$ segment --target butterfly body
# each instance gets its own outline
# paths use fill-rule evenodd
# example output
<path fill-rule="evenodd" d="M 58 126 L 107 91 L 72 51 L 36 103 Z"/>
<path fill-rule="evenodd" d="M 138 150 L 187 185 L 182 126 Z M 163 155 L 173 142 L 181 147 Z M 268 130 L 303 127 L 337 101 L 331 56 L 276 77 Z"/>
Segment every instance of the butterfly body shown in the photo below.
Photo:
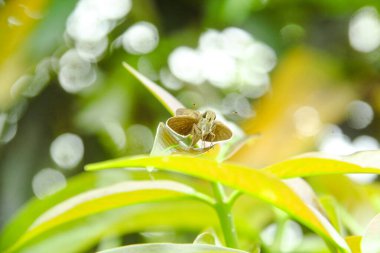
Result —
<path fill-rule="evenodd" d="M 178 134 L 182 136 L 187 136 L 191 135 L 192 137 L 191 147 L 195 146 L 199 140 L 210 142 L 215 142 L 227 140 L 232 137 L 232 133 L 230 129 L 221 122 L 216 120 L 216 116 L 215 112 L 208 110 L 201 114 L 199 111 L 183 108 L 176 110 L 176 115 L 168 119 L 166 125 Z"/>

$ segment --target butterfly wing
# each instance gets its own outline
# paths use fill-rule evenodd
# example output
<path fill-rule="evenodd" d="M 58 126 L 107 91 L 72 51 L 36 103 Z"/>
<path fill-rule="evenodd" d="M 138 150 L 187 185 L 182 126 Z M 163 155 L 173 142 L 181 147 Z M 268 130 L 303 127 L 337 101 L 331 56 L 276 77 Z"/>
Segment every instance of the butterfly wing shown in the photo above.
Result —
<path fill-rule="evenodd" d="M 231 138 L 232 137 L 232 133 L 230 129 L 222 123 L 219 121 L 215 121 L 214 124 L 214 130 L 211 132 L 214 134 L 208 134 L 204 140 L 205 141 L 211 142 L 215 142 L 227 140 Z"/>
<path fill-rule="evenodd" d="M 180 135 L 186 136 L 190 134 L 192 130 L 194 124 L 196 124 L 198 120 L 197 119 L 197 118 L 185 115 L 182 115 L 178 116 L 172 117 L 167 120 L 166 125 L 175 132 Z"/>
<path fill-rule="evenodd" d="M 182 116 L 184 115 L 193 117 L 198 118 L 200 117 L 200 112 L 199 112 L 195 110 L 184 108 L 180 108 L 176 110 L 176 116 Z"/>

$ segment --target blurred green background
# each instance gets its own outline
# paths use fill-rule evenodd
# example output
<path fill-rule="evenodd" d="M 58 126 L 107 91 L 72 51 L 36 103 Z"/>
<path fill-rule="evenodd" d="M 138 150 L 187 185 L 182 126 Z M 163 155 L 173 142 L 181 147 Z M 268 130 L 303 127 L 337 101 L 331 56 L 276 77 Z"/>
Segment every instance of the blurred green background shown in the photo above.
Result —
<path fill-rule="evenodd" d="M 260 139 L 236 153 L 232 160 L 256 167 L 261 167 L 307 151 L 317 150 L 342 155 L 362 150 L 379 148 L 380 130 L 380 18 L 379 14 L 380 2 L 375 0 L 286 0 L 180 0 L 176 1 L 162 0 L 63 1 L 55 0 L 15 0 L 0 2 L 0 227 L 4 225 L 17 210 L 32 197 L 43 199 L 65 187 L 68 179 L 82 172 L 84 164 L 127 155 L 149 153 L 158 123 L 166 120 L 170 115 L 154 97 L 122 67 L 123 60 L 172 93 L 189 108 L 213 108 L 249 134 L 261 133 Z M 349 179 L 361 186 L 377 180 L 374 176 L 353 176 Z"/>

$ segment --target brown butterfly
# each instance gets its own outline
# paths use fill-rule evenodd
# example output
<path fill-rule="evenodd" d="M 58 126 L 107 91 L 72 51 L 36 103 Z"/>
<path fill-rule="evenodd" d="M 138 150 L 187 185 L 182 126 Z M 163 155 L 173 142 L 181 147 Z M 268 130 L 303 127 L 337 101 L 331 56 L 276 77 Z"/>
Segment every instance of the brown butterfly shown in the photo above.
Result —
<path fill-rule="evenodd" d="M 179 135 L 186 136 L 191 135 L 192 137 L 191 147 L 195 146 L 199 140 L 210 142 L 215 142 L 227 140 L 232 137 L 232 133 L 230 129 L 219 121 L 216 121 L 216 116 L 215 112 L 208 110 L 203 113 L 191 109 L 181 108 L 177 110 L 175 116 L 168 119 L 166 125 Z"/>

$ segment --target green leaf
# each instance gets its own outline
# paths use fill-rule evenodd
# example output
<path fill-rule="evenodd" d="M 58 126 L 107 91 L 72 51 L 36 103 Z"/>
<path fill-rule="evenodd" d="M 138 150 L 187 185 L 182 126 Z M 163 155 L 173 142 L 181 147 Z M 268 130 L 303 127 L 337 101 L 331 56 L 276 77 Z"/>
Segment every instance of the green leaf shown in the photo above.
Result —
<path fill-rule="evenodd" d="M 319 199 L 320 202 L 325 211 L 327 216 L 334 227 L 341 235 L 343 232 L 343 227 L 341 219 L 341 215 L 339 211 L 340 209 L 336 201 L 333 197 L 328 195 L 329 196 L 324 196 Z"/>
<path fill-rule="evenodd" d="M 36 236 L 57 226 L 89 215 L 123 206 L 141 203 L 148 203 L 158 201 L 171 200 L 189 197 L 196 198 L 211 204 L 213 202 L 206 196 L 185 185 L 175 182 L 161 180 L 163 181 L 136 181 L 120 183 L 107 187 L 86 192 L 65 201 L 49 210 L 37 219 L 28 232 L 23 235 L 20 239 L 10 250 L 12 252 Z"/>
<path fill-rule="evenodd" d="M 78 219 L 71 222 L 60 225 L 41 234 L 25 244 L 17 251 L 20 252 L 37 253 L 44 252 L 65 253 L 86 252 L 93 252 L 94 247 L 105 237 L 110 236 L 122 236 L 128 234 L 139 233 L 143 231 L 163 231 L 164 227 L 171 231 L 185 231 L 194 233 L 198 233 L 206 227 L 215 227 L 219 224 L 213 209 L 209 206 L 197 201 L 190 199 L 182 199 L 180 200 L 142 204 L 131 206 L 127 206 L 92 215 L 83 219 Z M 247 232 L 247 229 L 242 230 Z M 251 233 L 248 237 L 251 238 Z"/>
<path fill-rule="evenodd" d="M 181 103 L 172 95 L 157 84 L 147 78 L 125 62 L 123 62 L 123 66 L 137 79 L 154 95 L 163 106 L 167 109 L 170 114 L 175 115 L 175 111 L 180 108 L 184 108 L 184 105 Z"/>
<path fill-rule="evenodd" d="M 363 185 L 360 185 L 354 182 L 346 176 L 337 174 L 338 175 L 329 175 L 310 177 L 309 176 L 308 181 L 314 189 L 320 193 L 332 196 L 337 200 L 336 205 L 344 228 L 351 234 L 356 235 L 363 234 L 368 221 L 363 220 L 362 212 L 357 212 L 354 210 L 366 210 L 366 215 L 372 216 L 376 215 L 377 212 L 372 205 L 370 197 L 367 194 Z"/>
<path fill-rule="evenodd" d="M 144 244 L 127 246 L 118 248 L 110 249 L 105 251 L 101 251 L 101 253 L 164 253 L 180 253 L 178 252 L 185 253 L 246 253 L 248 252 L 230 248 L 201 244 L 182 244 L 160 243 L 155 244 Z"/>
<path fill-rule="evenodd" d="M 55 205 L 81 192 L 102 186 L 121 181 L 127 179 L 127 172 L 119 171 L 116 173 L 111 171 L 106 173 L 100 173 L 92 174 L 84 173 L 74 177 L 69 180 L 66 188 L 52 195 L 47 197 L 42 200 L 35 198 L 28 202 L 11 220 L 3 229 L 0 236 L 0 252 L 16 242 L 19 237 L 24 233 L 37 217 L 50 208 Z"/>
<path fill-rule="evenodd" d="M 321 175 L 355 173 L 369 173 L 380 174 L 380 151 L 366 151 L 364 152 L 360 152 L 347 156 L 330 156 L 318 153 L 312 153 L 306 154 L 301 157 L 296 158 L 284 161 L 265 168 L 263 170 L 271 173 L 281 178 L 286 178 L 301 177 Z"/>
<path fill-rule="evenodd" d="M 114 168 L 139 167 L 153 166 L 154 168 L 169 170 L 178 172 L 212 181 L 218 182 L 237 189 L 263 200 L 281 209 L 302 223 L 345 252 L 349 252 L 349 248 L 345 242 L 326 219 L 313 208 L 304 203 L 300 197 L 284 183 L 274 176 L 264 172 L 240 165 L 228 163 L 217 163 L 216 161 L 199 157 L 174 155 L 170 156 L 153 157 L 143 156 L 139 156 L 107 161 L 95 164 L 86 165 L 86 170 L 96 170 Z"/>
<path fill-rule="evenodd" d="M 371 220 L 365 231 L 361 241 L 361 252 L 366 253 L 379 253 L 380 251 L 380 214 L 378 214 Z"/>
<path fill-rule="evenodd" d="M 208 232 L 204 232 L 198 235 L 194 241 L 193 244 L 205 244 L 221 246 L 220 242 L 215 233 L 216 232 L 210 231 Z"/>

